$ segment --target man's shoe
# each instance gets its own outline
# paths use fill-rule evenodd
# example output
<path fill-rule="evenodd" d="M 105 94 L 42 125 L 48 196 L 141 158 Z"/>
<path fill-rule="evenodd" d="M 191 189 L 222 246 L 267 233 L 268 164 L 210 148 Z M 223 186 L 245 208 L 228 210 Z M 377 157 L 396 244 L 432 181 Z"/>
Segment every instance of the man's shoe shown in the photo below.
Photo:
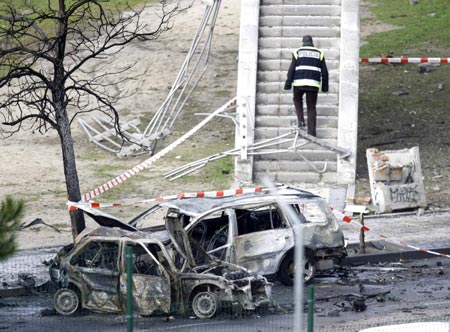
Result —
<path fill-rule="evenodd" d="M 298 127 L 301 129 L 304 129 L 306 126 L 304 121 L 302 121 L 300 122 Z"/>

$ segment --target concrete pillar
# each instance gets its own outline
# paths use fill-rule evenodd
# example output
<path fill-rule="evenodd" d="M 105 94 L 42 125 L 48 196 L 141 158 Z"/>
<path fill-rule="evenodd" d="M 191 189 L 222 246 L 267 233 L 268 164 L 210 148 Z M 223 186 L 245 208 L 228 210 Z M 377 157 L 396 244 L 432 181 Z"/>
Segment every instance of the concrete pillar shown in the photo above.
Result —
<path fill-rule="evenodd" d="M 243 184 L 251 184 L 253 179 L 253 158 L 247 155 L 247 147 L 254 143 L 254 130 L 255 108 L 256 91 L 257 69 L 258 47 L 259 10 L 260 0 L 241 0 L 240 27 L 239 57 L 238 70 L 237 99 L 237 112 L 239 124 L 239 128 L 236 132 L 236 148 L 240 148 L 240 156 L 236 158 L 235 165 L 235 176 L 237 181 Z"/>
<path fill-rule="evenodd" d="M 346 160 L 338 160 L 337 167 L 337 178 L 339 184 L 354 184 L 356 176 L 356 162 L 357 140 L 358 118 L 359 67 L 359 36 L 360 32 L 359 13 L 359 0 L 342 0 L 341 27 L 341 35 L 340 76 L 339 99 L 338 134 L 338 146 L 352 150 L 351 157 Z"/>

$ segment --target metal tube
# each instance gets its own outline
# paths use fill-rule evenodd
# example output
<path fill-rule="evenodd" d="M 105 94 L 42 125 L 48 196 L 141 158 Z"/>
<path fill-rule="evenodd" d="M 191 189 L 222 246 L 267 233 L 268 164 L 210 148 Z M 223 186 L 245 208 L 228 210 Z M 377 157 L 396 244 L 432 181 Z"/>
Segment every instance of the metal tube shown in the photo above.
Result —
<path fill-rule="evenodd" d="M 293 227 L 295 248 L 294 265 L 295 263 L 294 296 L 294 314 L 293 331 L 303 332 L 304 330 L 304 280 L 304 252 L 303 229 L 303 225 L 297 214 L 291 206 L 283 201 L 281 197 L 277 197 L 277 202 L 283 212 L 292 223 Z M 272 182 L 267 178 L 263 178 L 263 184 L 276 194 L 276 189 Z"/>
<path fill-rule="evenodd" d="M 296 223 L 293 227 L 295 242 L 295 255 L 294 260 L 295 268 L 294 291 L 295 300 L 294 301 L 295 306 L 294 311 L 294 323 L 293 330 L 303 332 L 304 330 L 304 319 L 303 315 L 304 307 L 304 258 L 303 235 L 303 225 L 301 225 L 297 217 Z"/>
<path fill-rule="evenodd" d="M 133 301 L 132 288 L 132 257 L 133 255 L 131 246 L 126 245 L 126 266 L 127 282 L 127 286 L 126 309 L 127 331 L 128 332 L 132 332 L 133 330 L 133 306 L 132 299 Z"/>
<path fill-rule="evenodd" d="M 308 311 L 308 327 L 307 331 L 309 332 L 313 332 L 314 330 L 314 288 L 315 287 L 312 286 L 308 287 L 308 297 L 307 301 Z"/>

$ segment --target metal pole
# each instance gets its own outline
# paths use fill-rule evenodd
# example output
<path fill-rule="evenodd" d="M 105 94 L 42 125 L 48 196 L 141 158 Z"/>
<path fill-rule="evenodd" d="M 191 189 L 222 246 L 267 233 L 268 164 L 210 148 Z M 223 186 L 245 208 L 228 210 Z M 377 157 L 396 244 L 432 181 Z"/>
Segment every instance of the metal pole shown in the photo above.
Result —
<path fill-rule="evenodd" d="M 360 252 L 361 254 L 365 254 L 366 253 L 365 236 L 365 232 L 363 227 L 362 227 L 361 226 L 359 238 L 360 242 Z M 364 226 L 364 217 L 362 213 L 360 213 L 359 218 L 359 222 L 362 226 Z"/>
<path fill-rule="evenodd" d="M 132 301 L 133 297 L 132 292 L 132 255 L 133 255 L 131 246 L 126 246 L 126 263 L 127 283 L 127 287 L 126 308 L 127 330 L 127 332 L 132 332 L 133 330 L 133 305 Z"/>
<path fill-rule="evenodd" d="M 304 319 L 304 251 L 303 230 L 303 226 L 302 222 L 297 214 L 291 206 L 283 201 L 279 196 L 276 201 L 282 210 L 293 224 L 294 240 L 295 245 L 294 252 L 294 266 L 295 264 L 294 272 L 294 307 L 293 330 L 294 332 L 305 332 Z M 266 187 L 267 187 L 275 194 L 278 192 L 269 178 L 263 178 L 262 181 Z"/>
<path fill-rule="evenodd" d="M 297 220 L 291 219 L 296 221 L 296 223 L 293 227 L 295 242 L 295 255 L 294 260 L 295 268 L 294 291 L 295 300 L 294 303 L 294 331 L 304 332 L 304 317 L 303 319 L 304 311 L 304 258 L 303 235 L 303 225 L 300 224 L 297 216 Z"/>
<path fill-rule="evenodd" d="M 311 285 L 308 289 L 308 297 L 307 301 L 308 309 L 308 332 L 313 332 L 314 330 L 314 287 L 312 286 Z"/>

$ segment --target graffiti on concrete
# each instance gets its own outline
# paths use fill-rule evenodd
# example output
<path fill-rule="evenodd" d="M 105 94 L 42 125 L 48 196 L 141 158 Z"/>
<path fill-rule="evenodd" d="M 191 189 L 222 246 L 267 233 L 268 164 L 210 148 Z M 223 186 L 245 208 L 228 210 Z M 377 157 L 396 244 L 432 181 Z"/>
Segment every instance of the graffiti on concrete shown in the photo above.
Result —
<path fill-rule="evenodd" d="M 419 193 L 417 189 L 417 185 L 409 187 L 391 187 L 389 188 L 391 201 L 394 203 L 416 203 L 418 200 Z"/>
<path fill-rule="evenodd" d="M 414 147 L 410 149 L 383 151 L 376 149 L 367 149 L 366 154 L 368 163 L 369 179 L 371 186 L 372 200 L 377 209 L 380 213 L 419 207 L 426 207 L 426 201 L 422 178 L 419 151 L 418 147 Z"/>

